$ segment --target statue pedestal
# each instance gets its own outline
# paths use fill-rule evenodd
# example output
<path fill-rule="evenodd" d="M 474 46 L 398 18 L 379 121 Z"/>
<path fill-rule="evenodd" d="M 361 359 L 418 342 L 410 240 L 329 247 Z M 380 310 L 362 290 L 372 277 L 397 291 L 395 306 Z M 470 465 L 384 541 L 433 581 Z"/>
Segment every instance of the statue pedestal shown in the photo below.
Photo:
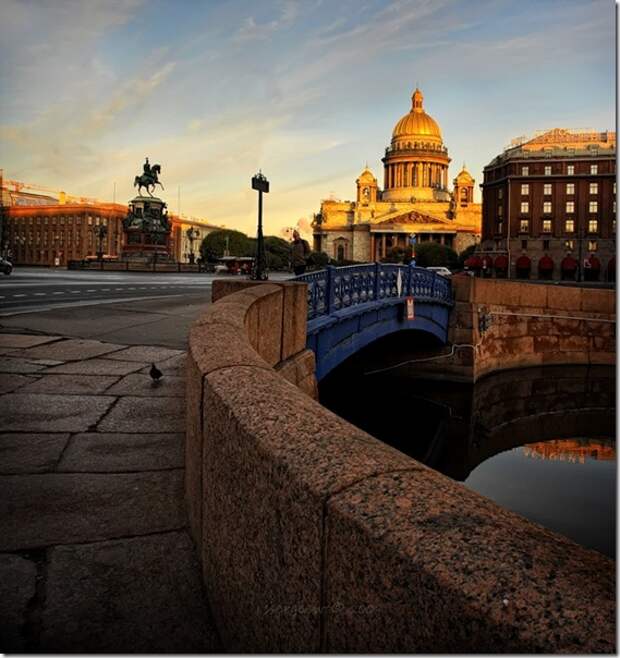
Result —
<path fill-rule="evenodd" d="M 123 221 L 124 237 L 121 259 L 146 263 L 159 262 L 175 262 L 171 250 L 171 225 L 167 215 L 166 203 L 157 197 L 145 196 L 138 196 L 129 202 L 129 208 L 127 218 Z"/>

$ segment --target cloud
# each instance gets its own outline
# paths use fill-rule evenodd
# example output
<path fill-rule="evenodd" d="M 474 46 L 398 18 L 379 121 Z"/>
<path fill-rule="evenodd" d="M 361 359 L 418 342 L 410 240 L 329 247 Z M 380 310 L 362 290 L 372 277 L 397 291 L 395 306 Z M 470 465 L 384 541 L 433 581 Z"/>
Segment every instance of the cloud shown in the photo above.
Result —
<path fill-rule="evenodd" d="M 297 17 L 299 8 L 297 3 L 290 0 L 282 2 L 279 17 L 269 22 L 258 24 L 253 16 L 246 17 L 237 32 L 234 39 L 237 42 L 244 42 L 252 40 L 261 40 L 270 38 L 273 33 L 291 26 Z"/>

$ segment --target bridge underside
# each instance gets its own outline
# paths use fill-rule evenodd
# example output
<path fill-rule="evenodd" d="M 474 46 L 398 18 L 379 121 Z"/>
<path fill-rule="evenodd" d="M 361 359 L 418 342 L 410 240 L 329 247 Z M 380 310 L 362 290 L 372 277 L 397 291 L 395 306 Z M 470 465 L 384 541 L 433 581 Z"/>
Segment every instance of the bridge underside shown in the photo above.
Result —
<path fill-rule="evenodd" d="M 429 302 L 415 302 L 414 319 L 407 319 L 405 303 L 402 299 L 385 300 L 382 304 L 370 303 L 348 308 L 308 322 L 308 331 L 307 346 L 316 354 L 316 373 L 317 381 L 321 381 L 328 373 L 362 348 L 389 334 L 406 330 L 414 330 L 423 331 L 433 335 L 443 344 L 447 343 L 450 306 Z"/>

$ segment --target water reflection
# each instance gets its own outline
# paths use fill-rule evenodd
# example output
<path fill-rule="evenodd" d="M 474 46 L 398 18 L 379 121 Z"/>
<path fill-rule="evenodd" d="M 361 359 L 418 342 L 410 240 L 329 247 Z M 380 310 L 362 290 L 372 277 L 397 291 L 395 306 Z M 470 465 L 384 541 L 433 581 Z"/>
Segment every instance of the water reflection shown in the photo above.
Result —
<path fill-rule="evenodd" d="M 611 556 L 615 556 L 615 372 L 607 366 L 582 366 L 533 368 L 503 372 L 481 379 L 475 386 L 451 382 L 400 377 L 396 371 L 379 376 L 363 377 L 363 365 L 354 363 L 321 383 L 321 403 L 391 445 L 503 505 L 548 528 L 569 536 L 577 542 Z"/>

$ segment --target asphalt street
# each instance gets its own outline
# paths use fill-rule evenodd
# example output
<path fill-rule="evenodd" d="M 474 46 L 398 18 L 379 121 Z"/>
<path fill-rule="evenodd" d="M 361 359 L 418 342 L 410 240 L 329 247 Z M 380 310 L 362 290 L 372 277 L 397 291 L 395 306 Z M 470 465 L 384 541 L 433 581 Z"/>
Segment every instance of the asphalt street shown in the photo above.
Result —
<path fill-rule="evenodd" d="M 0 275 L 0 331 L 23 331 L 102 340 L 126 344 L 159 345 L 185 350 L 190 325 L 210 301 L 212 281 L 222 275 L 187 273 L 161 273 L 74 271 L 33 268 L 15 268 L 10 276 Z M 291 277 L 286 273 L 274 273 L 269 278 L 280 280 Z"/>

